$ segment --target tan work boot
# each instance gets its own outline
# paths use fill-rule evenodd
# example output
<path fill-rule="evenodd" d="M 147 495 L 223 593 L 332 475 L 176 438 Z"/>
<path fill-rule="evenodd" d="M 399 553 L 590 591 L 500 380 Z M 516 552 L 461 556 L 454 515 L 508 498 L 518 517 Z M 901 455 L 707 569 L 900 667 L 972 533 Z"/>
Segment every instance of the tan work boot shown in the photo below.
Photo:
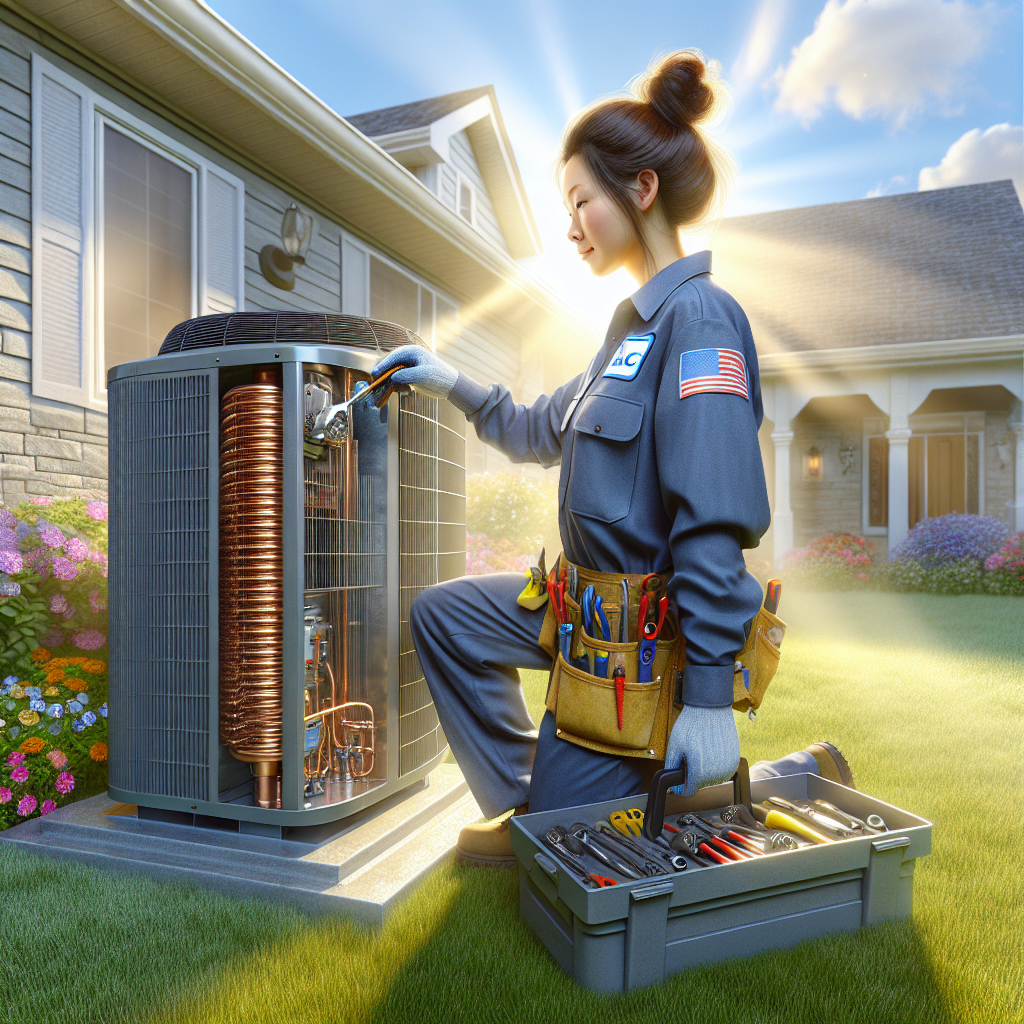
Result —
<path fill-rule="evenodd" d="M 528 813 L 528 805 L 524 804 L 499 819 L 468 825 L 461 830 L 455 852 L 455 859 L 460 863 L 468 865 L 512 868 L 516 865 L 517 859 L 512 850 L 510 820 L 513 815 Z"/>
<path fill-rule="evenodd" d="M 805 748 L 815 759 L 822 777 L 856 790 L 851 770 L 849 765 L 839 750 L 832 744 L 826 741 L 819 741 Z"/>

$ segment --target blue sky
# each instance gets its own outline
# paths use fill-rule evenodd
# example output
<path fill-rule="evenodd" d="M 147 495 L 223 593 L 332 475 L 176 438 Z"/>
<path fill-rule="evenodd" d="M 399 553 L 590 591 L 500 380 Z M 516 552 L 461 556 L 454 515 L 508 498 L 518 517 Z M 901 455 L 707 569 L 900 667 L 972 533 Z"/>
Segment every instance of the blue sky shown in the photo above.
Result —
<path fill-rule="evenodd" d="M 733 111 L 715 132 L 739 160 L 738 184 L 726 213 L 736 215 L 1013 176 L 1023 192 L 1024 7 L 1020 2 L 949 0 L 648 0 L 641 4 L 552 0 L 433 0 L 429 3 L 383 0 L 210 0 L 214 10 L 295 78 L 343 115 L 493 83 L 546 250 L 526 265 L 598 327 L 618 300 L 636 286 L 623 274 L 602 282 L 591 280 L 564 238 L 568 215 L 561 206 L 551 170 L 564 124 L 583 104 L 620 91 L 659 52 L 694 46 L 720 63 L 734 95 Z"/>

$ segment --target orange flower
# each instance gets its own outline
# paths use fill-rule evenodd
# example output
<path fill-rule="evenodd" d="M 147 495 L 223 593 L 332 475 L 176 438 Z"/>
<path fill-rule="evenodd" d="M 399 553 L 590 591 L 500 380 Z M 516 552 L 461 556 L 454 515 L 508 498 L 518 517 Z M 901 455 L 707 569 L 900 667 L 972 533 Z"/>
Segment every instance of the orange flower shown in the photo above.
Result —
<path fill-rule="evenodd" d="M 59 668 L 48 670 L 45 679 L 46 682 L 51 684 L 60 682 L 64 680 L 66 675 L 63 669 Z"/>
<path fill-rule="evenodd" d="M 89 682 L 76 676 L 69 676 L 64 685 L 71 689 L 81 692 L 86 692 L 89 688 Z"/>
<path fill-rule="evenodd" d="M 80 665 L 85 663 L 88 659 L 84 656 L 79 656 L 67 659 L 68 664 L 73 665 Z"/>
<path fill-rule="evenodd" d="M 25 740 L 19 749 L 26 754 L 32 754 L 40 752 L 45 746 L 45 742 L 42 738 L 33 736 Z"/>
<path fill-rule="evenodd" d="M 65 668 L 69 663 L 67 658 L 54 658 L 49 664 L 49 669 L 52 670 Z"/>
<path fill-rule="evenodd" d="M 93 674 L 101 673 L 106 670 L 106 663 L 101 660 L 89 659 L 82 665 L 82 669 L 87 672 Z"/>
<path fill-rule="evenodd" d="M 90 749 L 90 756 L 94 761 L 99 762 L 106 761 L 108 757 L 108 748 L 106 744 L 102 742 L 96 742 Z"/>
<path fill-rule="evenodd" d="M 39 647 L 30 653 L 30 659 L 34 662 L 38 664 L 44 663 L 52 657 L 51 653 L 47 648 Z"/>

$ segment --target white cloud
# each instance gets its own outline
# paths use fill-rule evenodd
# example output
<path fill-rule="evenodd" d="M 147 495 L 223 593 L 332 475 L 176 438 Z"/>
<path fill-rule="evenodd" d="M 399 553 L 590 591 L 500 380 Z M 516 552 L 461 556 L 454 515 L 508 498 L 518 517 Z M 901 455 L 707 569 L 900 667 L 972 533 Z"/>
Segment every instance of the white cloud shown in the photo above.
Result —
<path fill-rule="evenodd" d="M 919 172 L 918 190 L 926 190 L 1012 178 L 1019 196 L 1024 197 L 1024 127 L 1005 123 L 992 126 L 983 132 L 979 129 L 970 130 L 952 144 L 938 166 L 924 168 Z"/>
<path fill-rule="evenodd" d="M 845 113 L 858 119 L 881 114 L 900 124 L 934 97 L 953 107 L 960 69 L 984 50 L 994 16 L 992 6 L 974 7 L 960 0 L 827 0 L 810 35 L 793 49 L 790 63 L 775 74 L 778 87 L 777 109 L 794 113 L 806 124 L 817 118 L 832 101 Z"/>
<path fill-rule="evenodd" d="M 867 192 L 865 198 L 874 198 L 908 191 L 907 186 L 908 180 L 906 176 L 902 175 L 896 175 L 890 178 L 889 182 L 884 184 L 880 181 L 875 187 Z"/>

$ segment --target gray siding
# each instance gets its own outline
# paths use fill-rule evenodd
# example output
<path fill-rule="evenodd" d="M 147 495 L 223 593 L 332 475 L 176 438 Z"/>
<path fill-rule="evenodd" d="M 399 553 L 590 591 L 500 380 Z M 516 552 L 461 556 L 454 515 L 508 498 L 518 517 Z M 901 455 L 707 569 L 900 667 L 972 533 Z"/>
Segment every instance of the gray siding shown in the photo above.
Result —
<path fill-rule="evenodd" d="M 476 226 L 486 238 L 503 251 L 508 251 L 507 245 L 499 225 L 492 201 L 483 179 L 466 131 L 461 131 L 450 137 L 450 155 L 452 165 L 457 168 L 472 185 L 476 194 Z"/>

